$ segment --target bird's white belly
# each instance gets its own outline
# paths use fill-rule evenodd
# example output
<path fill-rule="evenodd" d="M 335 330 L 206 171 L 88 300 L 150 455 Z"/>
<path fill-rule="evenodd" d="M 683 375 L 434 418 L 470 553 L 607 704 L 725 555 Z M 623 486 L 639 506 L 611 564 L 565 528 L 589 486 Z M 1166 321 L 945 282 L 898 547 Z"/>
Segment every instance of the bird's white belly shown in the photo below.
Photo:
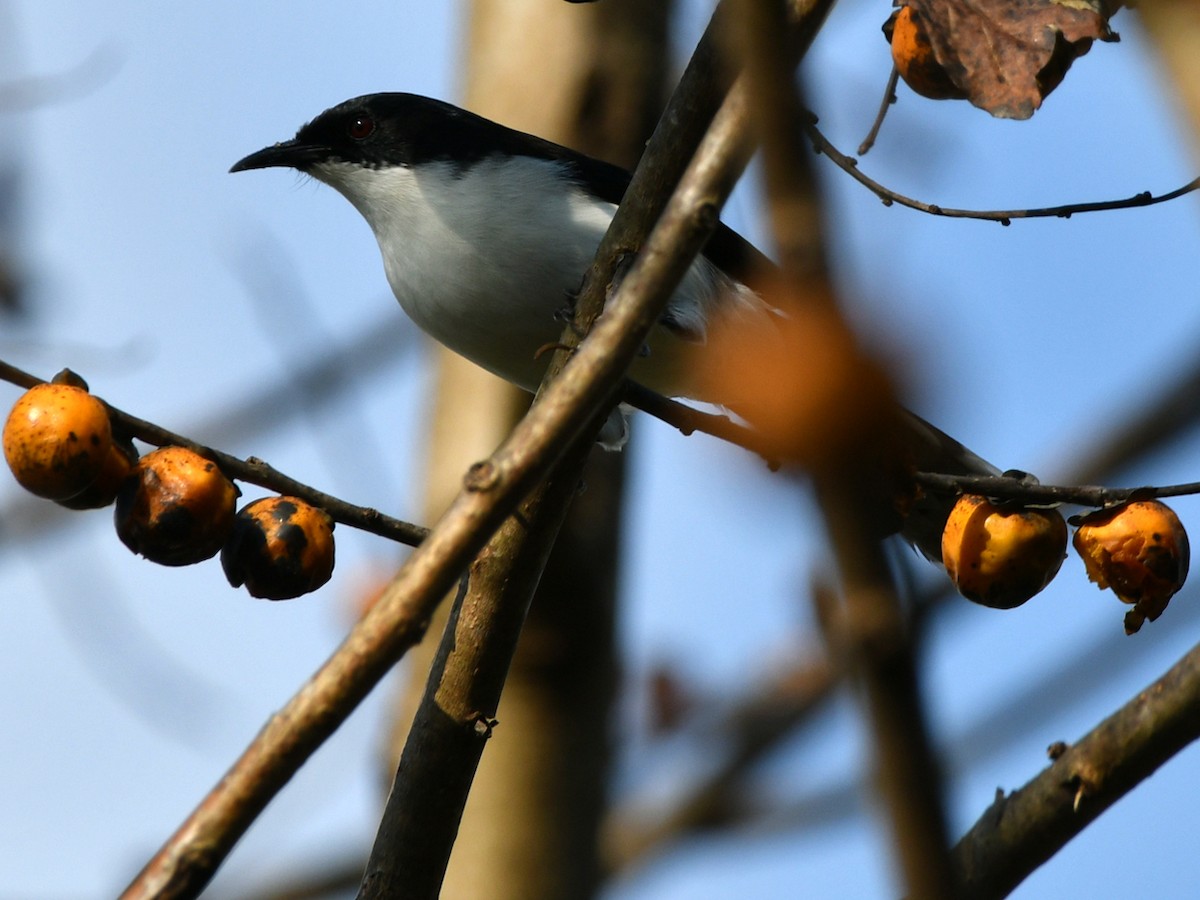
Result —
<path fill-rule="evenodd" d="M 389 285 L 406 313 L 434 339 L 503 378 L 531 391 L 537 388 L 550 357 L 538 351 L 559 340 L 567 311 L 617 207 L 589 195 L 566 178 L 562 164 L 526 157 L 496 158 L 461 167 L 448 162 L 372 170 L 339 162 L 315 166 L 312 173 L 344 194 L 371 225 L 379 244 Z M 709 310 L 717 295 L 717 275 L 709 264 L 700 261 L 692 267 L 671 306 L 676 321 L 696 339 L 702 339 Z M 652 387 L 670 393 L 688 393 L 679 384 L 666 346 L 680 343 L 676 337 L 663 331 L 654 356 L 635 363 L 632 374 Z"/>
<path fill-rule="evenodd" d="M 445 345 L 499 375 L 530 389 L 535 389 L 548 358 L 535 359 L 538 349 L 559 339 L 564 324 L 563 311 L 568 310 L 595 247 L 555 247 L 553 253 L 539 254 L 501 230 L 490 236 L 485 250 L 451 233 L 420 244 L 394 248 L 383 257 L 389 284 L 405 312 L 425 331 Z M 597 243 L 602 230 L 593 239 Z"/>
<path fill-rule="evenodd" d="M 329 181 L 355 203 L 376 233 L 390 287 L 407 314 L 427 333 L 456 352 L 526 389 L 535 389 L 549 357 L 535 359 L 538 349 L 559 339 L 564 322 L 556 314 L 568 307 L 616 207 L 587 197 L 577 189 L 565 185 L 558 164 L 532 159 L 498 161 L 484 160 L 461 172 L 448 162 L 389 171 L 386 178 L 358 179 L 352 171 L 340 171 Z M 344 189 L 339 178 L 353 180 Z"/>

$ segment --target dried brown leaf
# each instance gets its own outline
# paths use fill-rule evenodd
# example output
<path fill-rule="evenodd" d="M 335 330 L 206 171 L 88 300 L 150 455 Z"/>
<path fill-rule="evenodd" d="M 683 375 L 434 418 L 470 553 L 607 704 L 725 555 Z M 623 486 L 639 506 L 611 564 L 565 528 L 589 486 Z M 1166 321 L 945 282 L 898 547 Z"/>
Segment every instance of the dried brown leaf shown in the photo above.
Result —
<path fill-rule="evenodd" d="M 1043 100 L 1061 81 L 1073 61 L 1090 49 L 1093 40 L 1114 41 L 1120 38 L 1108 27 L 1108 19 L 1120 5 L 1116 0 L 908 0 L 907 5 L 918 13 L 936 59 L 951 80 L 965 92 L 971 103 L 1001 118 L 1028 119 Z"/>

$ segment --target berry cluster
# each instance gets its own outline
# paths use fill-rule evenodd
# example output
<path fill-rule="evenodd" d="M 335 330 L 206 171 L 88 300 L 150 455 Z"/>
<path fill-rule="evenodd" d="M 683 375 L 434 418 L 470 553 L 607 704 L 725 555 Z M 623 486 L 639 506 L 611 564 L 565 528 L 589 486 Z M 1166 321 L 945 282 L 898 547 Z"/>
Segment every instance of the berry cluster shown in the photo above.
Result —
<path fill-rule="evenodd" d="M 114 504 L 117 535 L 130 550 L 164 566 L 186 566 L 220 555 L 224 572 L 233 587 L 244 585 L 252 596 L 270 599 L 290 599 L 315 590 L 329 581 L 334 565 L 333 521 L 326 512 L 295 497 L 272 496 L 253 501 L 234 514 L 239 490 L 214 462 L 189 448 L 166 446 L 139 457 L 132 441 L 115 430 L 104 403 L 90 394 L 79 376 L 65 371 L 51 382 L 31 388 L 15 402 L 3 429 L 4 456 L 17 481 L 32 493 L 73 509 L 94 509 Z"/>

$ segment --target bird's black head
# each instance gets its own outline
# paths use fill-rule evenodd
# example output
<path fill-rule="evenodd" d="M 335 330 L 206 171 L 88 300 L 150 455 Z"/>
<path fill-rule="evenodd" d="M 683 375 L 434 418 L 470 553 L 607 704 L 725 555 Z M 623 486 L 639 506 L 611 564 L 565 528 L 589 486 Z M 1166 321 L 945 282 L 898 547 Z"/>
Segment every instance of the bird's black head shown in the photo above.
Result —
<path fill-rule="evenodd" d="M 516 132 L 444 102 L 408 93 L 376 93 L 355 98 L 328 109 L 300 129 L 293 139 L 267 147 L 242 159 L 232 167 L 231 172 L 278 166 L 308 171 L 313 165 L 331 161 L 349 163 L 371 168 L 418 165 L 424 162 L 446 161 L 462 167 L 498 152 L 542 156 L 539 139 Z"/>

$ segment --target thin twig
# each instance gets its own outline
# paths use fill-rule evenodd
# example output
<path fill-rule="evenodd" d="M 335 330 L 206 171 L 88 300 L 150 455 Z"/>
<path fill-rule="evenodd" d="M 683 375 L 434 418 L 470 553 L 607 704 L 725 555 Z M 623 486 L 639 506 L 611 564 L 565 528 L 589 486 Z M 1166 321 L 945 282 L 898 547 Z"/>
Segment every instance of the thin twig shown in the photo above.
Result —
<path fill-rule="evenodd" d="M 321 491 L 282 473 L 257 457 L 240 458 L 197 442 L 105 403 L 114 428 L 123 434 L 156 446 L 178 446 L 187 448 L 216 463 L 228 477 L 287 495 L 295 496 L 323 509 L 337 522 L 411 546 L 418 546 L 427 536 L 430 529 L 383 514 L 374 508 L 358 506 Z M 45 382 L 40 378 L 0 360 L 0 379 L 28 389 Z"/>
<path fill-rule="evenodd" d="M 878 196 L 886 206 L 896 204 L 935 216 L 994 221 L 1006 226 L 1016 219 L 1051 218 L 1070 218 L 1073 214 L 1145 207 L 1168 202 L 1200 189 L 1200 176 L 1175 190 L 1158 195 L 1146 191 L 1124 199 L 1066 204 L 1052 207 L 1002 210 L 983 210 L 950 208 L 917 200 L 898 193 L 866 175 L 860 170 L 856 159 L 841 152 L 825 136 L 817 126 L 815 116 L 809 115 L 803 126 L 817 152 L 825 155 L 841 169 Z"/>
<path fill-rule="evenodd" d="M 774 458 L 772 451 L 753 429 L 732 420 L 727 415 L 705 412 L 657 393 L 635 382 L 627 381 L 623 387 L 622 402 L 658 419 L 675 428 L 686 437 L 699 431 L 758 454 L 774 469 L 779 467 L 780 461 Z"/>
<path fill-rule="evenodd" d="M 257 457 L 240 458 L 198 442 L 105 403 L 116 426 L 128 434 L 154 446 L 184 446 L 217 463 L 229 477 L 303 499 L 326 510 L 335 521 L 410 546 L 417 546 L 428 534 L 429 529 L 341 499 L 288 476 Z M 976 493 L 999 499 L 1035 504 L 1072 504 L 1096 508 L 1132 500 L 1200 494 L 1200 481 L 1158 486 L 1116 487 L 1089 485 L 1042 485 L 1019 477 L 960 475 L 918 471 L 913 480 L 928 489 L 950 493 Z M 664 396 L 634 382 L 624 382 L 621 401 L 689 435 L 699 431 L 762 456 L 774 470 L 781 464 L 754 430 L 722 414 L 705 412 Z M 28 389 L 45 381 L 0 359 L 0 379 Z M 1172 410 L 1178 405 L 1175 392 L 1163 400 Z M 1192 422 L 1190 408 L 1181 424 Z M 1190 399 L 1190 391 L 1181 392 Z"/>
<path fill-rule="evenodd" d="M 1001 500 L 1018 501 L 1031 505 L 1047 505 L 1070 504 L 1100 508 L 1133 500 L 1200 494 L 1200 482 L 1195 482 L 1158 486 L 1144 486 L 1129 488 L 1118 488 L 1098 486 L 1062 486 L 1036 484 L 1018 476 L 964 476 L 925 472 L 917 472 L 913 478 L 917 483 L 927 488 L 949 493 L 973 493 Z"/>
<path fill-rule="evenodd" d="M 891 106 L 897 102 L 896 90 L 899 79 L 899 70 L 893 65 L 892 69 L 887 82 L 883 98 L 869 132 L 857 149 L 857 154 L 862 157 L 873 147 L 881 128 L 887 113 Z"/>

